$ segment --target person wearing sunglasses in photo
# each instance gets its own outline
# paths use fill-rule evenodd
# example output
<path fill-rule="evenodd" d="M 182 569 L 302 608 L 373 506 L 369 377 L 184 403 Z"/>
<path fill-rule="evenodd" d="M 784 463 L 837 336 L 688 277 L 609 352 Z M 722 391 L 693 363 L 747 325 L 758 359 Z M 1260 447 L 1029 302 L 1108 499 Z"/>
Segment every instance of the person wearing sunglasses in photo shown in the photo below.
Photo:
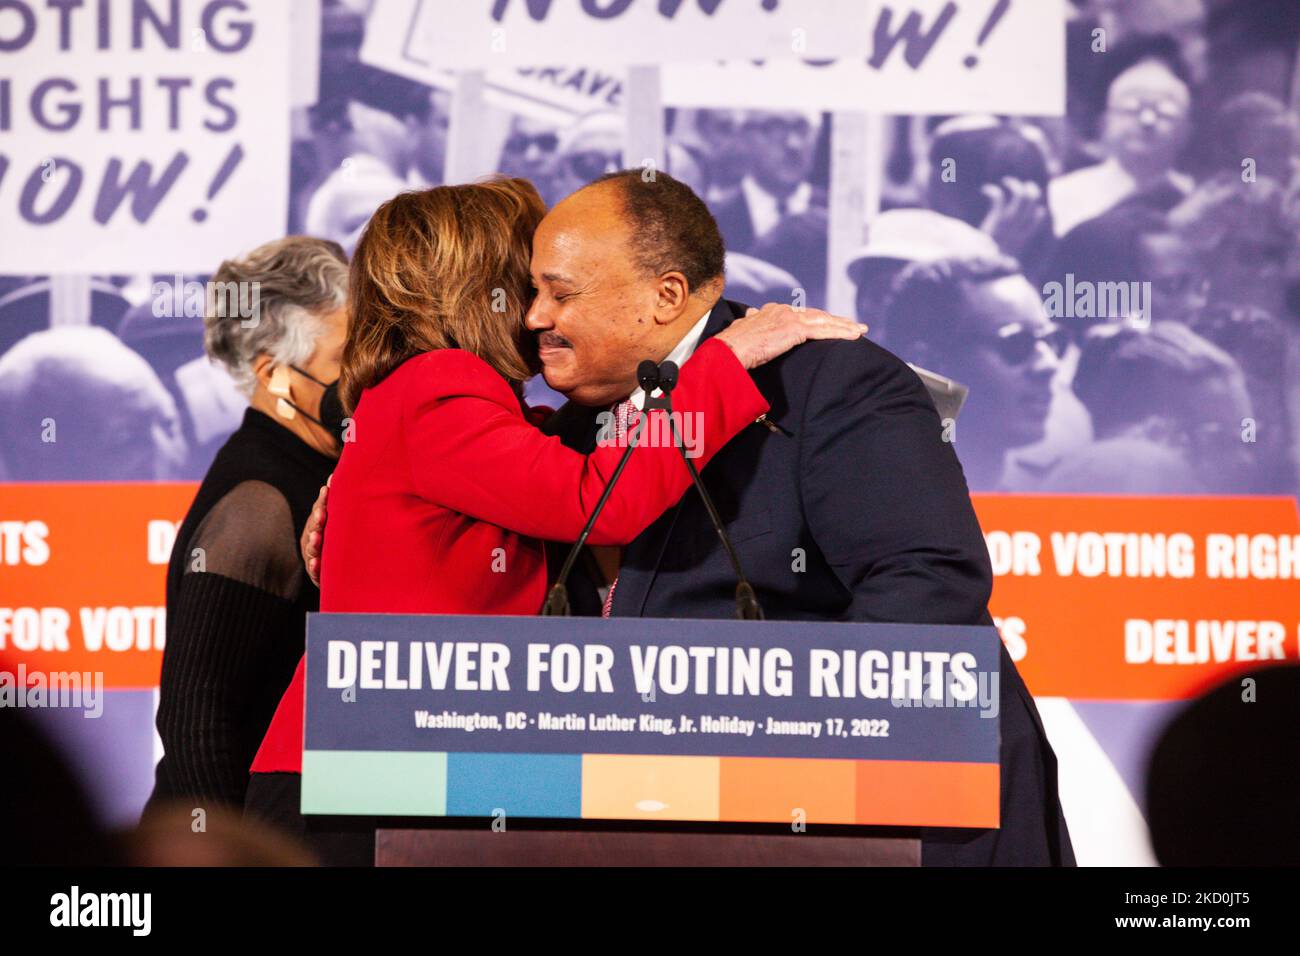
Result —
<path fill-rule="evenodd" d="M 913 264 L 899 274 L 885 310 L 891 348 L 905 360 L 967 385 L 971 391 L 953 435 L 969 488 L 976 490 L 1001 490 L 1007 452 L 1043 440 L 1054 401 L 1054 387 L 1068 340 L 1062 328 L 1050 321 L 1041 298 L 1014 260 L 1000 256 L 976 256 Z"/>
<path fill-rule="evenodd" d="M 559 134 L 553 125 L 525 115 L 516 115 L 511 122 L 510 130 L 502 146 L 496 170 L 505 177 L 529 179 L 544 196 L 551 191 L 547 184 L 559 145 Z"/>
<path fill-rule="evenodd" d="M 646 159 L 624 156 L 627 137 L 627 120 L 621 112 L 600 111 L 585 115 L 559 133 L 553 156 L 540 173 L 528 176 L 538 188 L 549 208 L 581 188 L 630 165 L 638 169 L 648 169 Z M 662 169 L 701 194 L 706 188 L 704 157 L 671 137 L 666 143 Z M 506 144 L 507 151 L 512 145 L 509 138 Z M 518 139 L 514 146 L 523 145 Z"/>
<path fill-rule="evenodd" d="M 559 142 L 548 177 L 542 177 L 548 188 L 543 194 L 548 206 L 552 206 L 565 196 L 607 174 L 619 170 L 625 165 L 623 154 L 626 135 L 626 120 L 620 113 L 598 112 L 583 117 L 571 126 L 561 131 Z"/>

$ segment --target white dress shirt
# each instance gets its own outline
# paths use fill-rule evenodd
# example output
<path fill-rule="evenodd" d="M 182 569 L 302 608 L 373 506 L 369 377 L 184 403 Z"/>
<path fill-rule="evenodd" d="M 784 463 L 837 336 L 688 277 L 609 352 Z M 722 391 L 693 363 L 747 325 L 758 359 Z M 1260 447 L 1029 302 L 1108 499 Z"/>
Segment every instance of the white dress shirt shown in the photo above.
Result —
<path fill-rule="evenodd" d="M 602 604 L 602 616 L 608 617 L 611 609 L 613 588 L 616 587 L 618 570 L 622 555 L 622 549 L 614 546 L 589 546 L 603 573 L 611 578 L 611 584 L 596 587 Z M 682 338 L 665 359 L 675 363 L 680 367 L 687 362 L 698 346 L 712 309 L 704 313 Z M 626 401 L 631 401 L 639 411 L 643 411 L 646 393 L 639 385 Z M 616 416 L 622 401 L 614 404 L 613 412 Z M 657 388 L 653 394 L 657 396 L 662 393 Z"/>
<path fill-rule="evenodd" d="M 710 308 L 683 337 L 664 360 L 673 362 L 680 368 L 687 362 L 698 346 L 711 312 Z M 644 410 L 645 391 L 639 386 L 629 397 L 638 410 Z M 662 392 L 657 389 L 653 394 L 659 396 Z"/>

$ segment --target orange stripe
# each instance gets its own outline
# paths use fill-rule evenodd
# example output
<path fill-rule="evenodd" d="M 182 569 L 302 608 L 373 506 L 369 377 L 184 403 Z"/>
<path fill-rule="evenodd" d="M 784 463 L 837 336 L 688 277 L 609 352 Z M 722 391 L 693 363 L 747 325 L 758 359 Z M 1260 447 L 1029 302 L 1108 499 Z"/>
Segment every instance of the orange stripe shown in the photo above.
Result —
<path fill-rule="evenodd" d="M 999 768 L 997 764 L 902 761 L 856 761 L 856 815 L 858 824 L 907 826 L 914 825 L 993 828 L 999 826 Z"/>
<path fill-rule="evenodd" d="M 725 757 L 721 759 L 720 819 L 726 821 L 851 824 L 856 822 L 855 791 L 855 761 L 838 759 L 737 758 Z"/>
<path fill-rule="evenodd" d="M 912 761 L 861 761 L 824 759 L 744 758 L 724 757 L 720 762 L 719 820 L 730 822 L 792 822 L 900 826 L 998 827 L 999 819 L 999 770 L 997 764 Z"/>

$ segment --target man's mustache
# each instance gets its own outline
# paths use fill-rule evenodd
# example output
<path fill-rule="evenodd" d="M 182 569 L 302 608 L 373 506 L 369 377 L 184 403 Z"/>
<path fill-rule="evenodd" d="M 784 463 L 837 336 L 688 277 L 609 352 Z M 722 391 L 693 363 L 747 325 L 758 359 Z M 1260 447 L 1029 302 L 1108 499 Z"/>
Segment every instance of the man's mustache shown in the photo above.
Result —
<path fill-rule="evenodd" d="M 547 331 L 539 334 L 538 339 L 538 344 L 540 348 L 572 348 L 572 343 L 558 333 L 551 331 Z"/>

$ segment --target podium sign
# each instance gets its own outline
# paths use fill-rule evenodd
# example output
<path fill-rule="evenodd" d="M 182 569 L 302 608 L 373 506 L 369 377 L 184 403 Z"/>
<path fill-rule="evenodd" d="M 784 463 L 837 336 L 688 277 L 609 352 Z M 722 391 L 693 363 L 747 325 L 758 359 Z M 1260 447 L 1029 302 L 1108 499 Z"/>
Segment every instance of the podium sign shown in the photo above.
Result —
<path fill-rule="evenodd" d="M 302 812 L 331 814 L 848 824 L 887 826 L 997 827 L 999 822 L 998 633 L 991 627 L 704 620 L 318 614 L 308 616 Z"/>

